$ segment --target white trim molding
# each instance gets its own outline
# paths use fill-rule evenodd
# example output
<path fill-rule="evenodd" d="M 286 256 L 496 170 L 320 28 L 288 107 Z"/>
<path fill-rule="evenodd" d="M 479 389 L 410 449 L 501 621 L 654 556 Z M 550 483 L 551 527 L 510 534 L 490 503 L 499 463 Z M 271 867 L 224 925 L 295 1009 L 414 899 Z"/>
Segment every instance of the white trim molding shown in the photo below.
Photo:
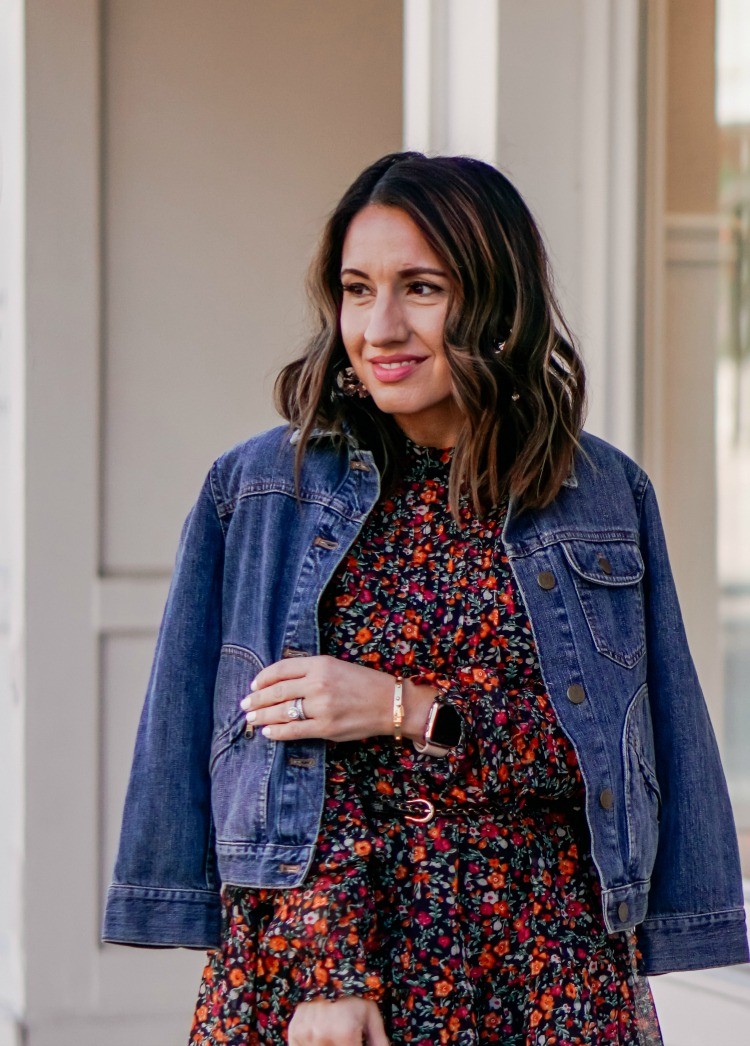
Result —
<path fill-rule="evenodd" d="M 432 153 L 468 153 L 495 163 L 517 185 L 542 229 L 549 249 L 563 311 L 580 339 L 588 369 L 591 394 L 588 427 L 633 454 L 638 448 L 639 345 L 638 272 L 641 143 L 639 133 L 642 10 L 638 0 L 559 0 L 554 4 L 516 3 L 511 0 L 405 0 L 405 147 Z"/>

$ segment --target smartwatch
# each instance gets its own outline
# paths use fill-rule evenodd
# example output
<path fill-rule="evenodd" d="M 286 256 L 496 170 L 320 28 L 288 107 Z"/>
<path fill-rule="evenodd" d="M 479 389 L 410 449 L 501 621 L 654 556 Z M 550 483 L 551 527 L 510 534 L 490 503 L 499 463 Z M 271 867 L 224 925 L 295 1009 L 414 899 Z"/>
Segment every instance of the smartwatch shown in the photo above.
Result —
<path fill-rule="evenodd" d="M 462 731 L 462 718 L 460 714 L 454 707 L 438 697 L 430 707 L 422 741 L 414 741 L 413 745 L 418 753 L 438 757 L 445 757 L 460 743 Z"/>

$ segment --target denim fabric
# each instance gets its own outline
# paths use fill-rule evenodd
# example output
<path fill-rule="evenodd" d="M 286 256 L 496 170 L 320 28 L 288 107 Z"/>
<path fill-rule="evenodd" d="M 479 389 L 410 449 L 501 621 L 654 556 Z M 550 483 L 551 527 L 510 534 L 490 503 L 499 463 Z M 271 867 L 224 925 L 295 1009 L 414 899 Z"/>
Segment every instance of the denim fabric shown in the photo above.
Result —
<path fill-rule="evenodd" d="M 324 795 L 325 742 L 278 743 L 246 729 L 239 702 L 262 667 L 283 657 L 319 653 L 317 601 L 379 496 L 379 476 L 371 453 L 348 435 L 337 441 L 317 431 L 305 457 L 298 502 L 294 496 L 293 459 L 297 434 L 280 425 L 232 449 L 215 462 L 184 525 L 136 741 L 118 855 L 104 919 L 103 939 L 125 944 L 216 947 L 220 934 L 219 883 L 282 888 L 301 884 L 313 857 Z M 585 432 L 574 468 L 554 502 L 544 510 L 518 511 L 512 498 L 503 532 L 505 548 L 532 624 L 545 684 L 561 724 L 576 750 L 586 786 L 586 810 L 607 928 L 612 933 L 636 926 L 646 974 L 749 961 L 736 832 L 717 746 L 686 639 L 653 486 L 638 465 L 616 448 Z"/>

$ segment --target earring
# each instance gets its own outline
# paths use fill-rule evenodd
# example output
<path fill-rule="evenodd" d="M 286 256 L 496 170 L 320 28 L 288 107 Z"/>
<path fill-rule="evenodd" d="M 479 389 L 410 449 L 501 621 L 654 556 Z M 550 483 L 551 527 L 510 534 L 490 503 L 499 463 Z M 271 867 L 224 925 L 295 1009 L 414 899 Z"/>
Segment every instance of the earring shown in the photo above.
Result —
<path fill-rule="evenodd" d="M 507 341 L 512 333 L 512 329 L 509 329 L 506 335 L 502 338 L 498 338 L 493 344 L 491 350 L 495 356 L 499 357 L 505 349 Z"/>
<path fill-rule="evenodd" d="M 336 384 L 339 390 L 346 396 L 364 399 L 370 395 L 365 385 L 359 380 L 353 367 L 349 366 L 338 370 L 336 374 Z"/>

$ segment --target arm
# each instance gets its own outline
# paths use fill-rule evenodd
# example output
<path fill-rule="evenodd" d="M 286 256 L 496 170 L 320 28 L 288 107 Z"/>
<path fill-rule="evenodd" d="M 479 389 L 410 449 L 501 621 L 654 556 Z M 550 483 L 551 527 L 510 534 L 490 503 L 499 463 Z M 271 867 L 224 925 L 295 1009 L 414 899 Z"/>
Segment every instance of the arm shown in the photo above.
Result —
<path fill-rule="evenodd" d="M 748 961 L 741 872 L 735 828 L 717 744 L 689 648 L 668 557 L 665 539 L 653 486 L 647 481 L 644 489 L 640 517 L 641 548 L 646 567 L 644 585 L 648 668 L 647 681 L 654 729 L 656 768 L 661 794 L 659 845 L 652 876 L 647 918 L 637 932 L 646 972 L 705 967 Z"/>
<path fill-rule="evenodd" d="M 341 741 L 393 734 L 394 675 L 325 655 L 286 659 L 268 666 L 256 675 L 252 692 L 240 702 L 250 722 L 277 742 L 315 737 Z M 407 740 L 422 740 L 429 710 L 438 692 L 458 711 L 462 723 L 459 741 L 447 757 L 420 756 L 420 765 L 437 786 L 471 772 L 494 797 L 513 772 L 517 782 L 528 762 L 526 735 L 530 715 L 539 714 L 538 699 L 530 695 L 531 712 L 523 710 L 526 692 L 519 683 L 521 713 L 516 724 L 496 699 L 502 680 L 483 669 L 465 669 L 449 677 L 426 671 L 405 680 L 404 697 L 405 718 L 401 735 Z M 295 699 L 302 698 L 306 719 L 290 722 L 288 712 Z"/>
<path fill-rule="evenodd" d="M 138 732 L 126 800 L 114 877 L 107 899 L 102 936 L 105 941 L 126 944 L 205 948 L 216 946 L 220 931 L 220 902 L 214 867 L 208 766 L 212 727 L 213 690 L 221 643 L 221 603 L 224 538 L 212 493 L 210 473 L 182 529 L 174 571 L 159 633 Z"/>

